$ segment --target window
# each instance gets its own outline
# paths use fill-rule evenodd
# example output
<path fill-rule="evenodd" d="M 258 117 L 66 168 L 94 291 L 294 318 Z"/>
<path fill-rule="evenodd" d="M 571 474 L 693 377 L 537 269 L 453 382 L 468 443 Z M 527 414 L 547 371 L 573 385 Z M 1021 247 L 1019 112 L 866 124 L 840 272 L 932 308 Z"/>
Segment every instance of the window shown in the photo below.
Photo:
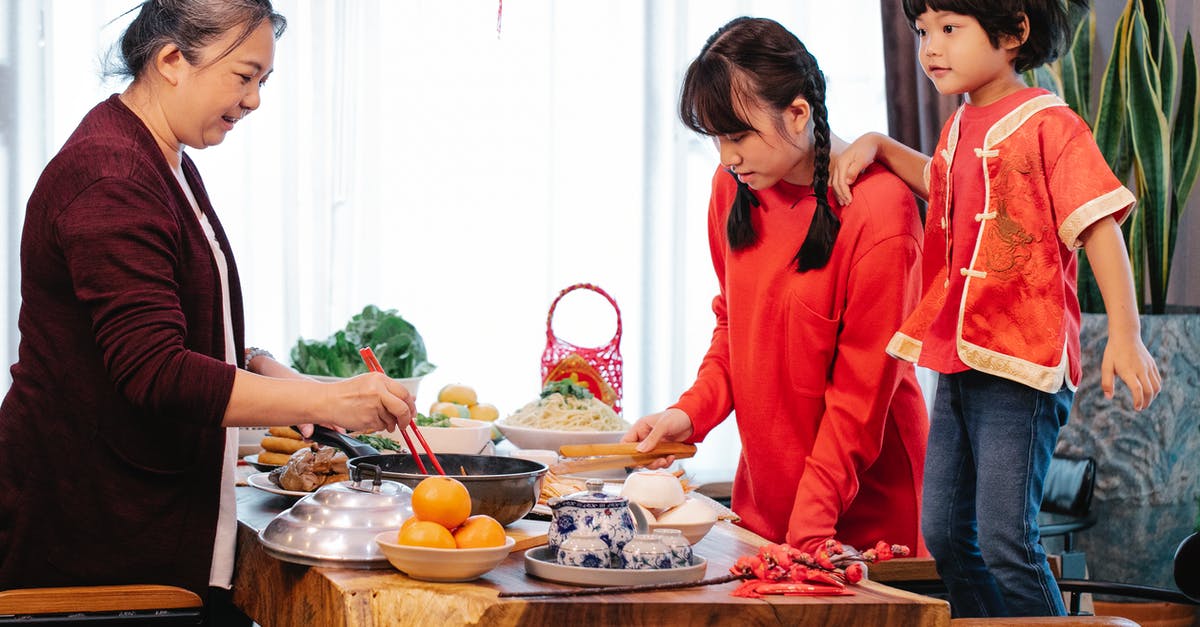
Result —
<path fill-rule="evenodd" d="M 424 381 L 417 405 L 424 411 L 444 383 L 459 381 L 476 387 L 481 397 L 509 413 L 537 395 L 547 308 L 560 289 L 577 282 L 597 283 L 617 299 L 622 314 L 626 417 L 631 420 L 670 404 L 690 383 L 712 333 L 711 299 L 717 288 L 707 250 L 705 218 L 709 180 L 717 159 L 712 145 L 681 127 L 675 112 L 681 73 L 712 31 L 737 14 L 765 15 L 781 21 L 809 45 L 827 74 L 831 126 L 843 138 L 886 127 L 878 4 L 867 0 L 825 4 L 770 0 L 732 2 L 527 0 L 505 3 L 499 36 L 496 0 L 386 2 L 377 0 L 315 2 L 276 0 L 276 6 L 289 20 L 261 106 L 220 147 L 188 153 L 196 160 L 235 251 L 246 303 L 248 342 L 284 356 L 299 337 L 325 337 L 367 303 L 398 310 L 421 330 L 437 370 Z M 13 42 L 21 53 L 16 82 L 23 142 L 19 189 L 6 216 L 18 215 L 41 168 L 92 105 L 123 86 L 99 82 L 99 59 L 131 16 L 106 24 L 129 7 L 127 0 L 81 3 L 0 1 L 36 39 Z M 614 315 L 606 302 L 576 293 L 564 300 L 554 323 L 557 334 L 583 346 L 606 343 L 614 331 Z M 732 470 L 737 437 L 713 437 L 696 464 Z M 7 222 L 3 238 L 6 268 L 16 268 L 17 221 Z M 15 318 L 9 318 L 0 352 L 6 364 L 16 359 Z M 18 294 L 14 269 L 5 290 L 13 313 Z"/>

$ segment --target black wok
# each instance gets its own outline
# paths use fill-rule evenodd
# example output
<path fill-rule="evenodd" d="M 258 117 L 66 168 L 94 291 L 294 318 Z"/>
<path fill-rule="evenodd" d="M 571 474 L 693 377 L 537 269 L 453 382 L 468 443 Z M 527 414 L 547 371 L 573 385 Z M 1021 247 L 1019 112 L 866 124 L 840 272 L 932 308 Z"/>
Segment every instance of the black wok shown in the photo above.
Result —
<path fill-rule="evenodd" d="M 449 477 L 457 479 L 467 487 L 472 499 L 472 514 L 486 514 L 506 526 L 525 516 L 537 502 L 544 476 L 548 469 L 545 464 L 525 459 L 496 456 L 457 454 L 437 454 L 437 458 Z M 317 425 L 311 437 L 313 441 L 340 449 L 350 457 L 348 464 L 351 480 L 374 480 L 376 468 L 382 477 L 414 487 L 430 473 L 419 473 L 413 456 L 407 453 L 383 454 L 373 447 L 349 436 Z M 427 455 L 421 454 L 426 469 L 432 470 L 433 466 Z"/>

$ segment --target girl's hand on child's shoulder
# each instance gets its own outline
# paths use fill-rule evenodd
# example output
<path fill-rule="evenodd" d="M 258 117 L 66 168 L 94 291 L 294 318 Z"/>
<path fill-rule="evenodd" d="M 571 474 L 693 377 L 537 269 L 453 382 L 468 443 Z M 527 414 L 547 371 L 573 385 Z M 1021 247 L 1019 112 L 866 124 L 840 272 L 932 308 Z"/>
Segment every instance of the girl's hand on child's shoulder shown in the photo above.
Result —
<path fill-rule="evenodd" d="M 847 206 L 852 200 L 851 186 L 860 174 L 876 159 L 879 148 L 879 135 L 875 133 L 867 133 L 857 139 L 838 154 L 833 157 L 831 165 L 830 184 L 840 205 Z"/>
<path fill-rule="evenodd" d="M 1110 329 L 1110 337 L 1105 349 L 1102 361 L 1101 380 L 1102 391 L 1107 399 L 1113 399 L 1115 388 L 1115 376 L 1120 378 L 1129 387 L 1135 410 L 1140 411 L 1149 407 L 1161 389 L 1162 379 L 1154 359 L 1144 345 L 1139 335 L 1135 332 L 1124 337 L 1112 334 Z"/>

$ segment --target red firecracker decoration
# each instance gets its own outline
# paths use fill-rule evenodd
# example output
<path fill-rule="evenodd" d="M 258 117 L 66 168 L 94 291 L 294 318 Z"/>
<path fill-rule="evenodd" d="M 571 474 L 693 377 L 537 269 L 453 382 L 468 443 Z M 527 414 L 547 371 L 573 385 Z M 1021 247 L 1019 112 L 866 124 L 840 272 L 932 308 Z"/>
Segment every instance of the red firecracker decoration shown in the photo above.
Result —
<path fill-rule="evenodd" d="M 761 547 L 756 555 L 740 557 L 729 571 L 748 580 L 733 592 L 734 596 L 756 598 L 771 594 L 794 596 L 848 595 L 854 593 L 845 586 L 860 583 L 866 576 L 865 564 L 884 561 L 909 555 L 909 548 L 904 545 L 891 545 L 881 540 L 872 548 L 862 552 L 848 549 L 840 542 L 830 537 L 814 555 L 800 551 L 786 544 L 768 544 Z"/>

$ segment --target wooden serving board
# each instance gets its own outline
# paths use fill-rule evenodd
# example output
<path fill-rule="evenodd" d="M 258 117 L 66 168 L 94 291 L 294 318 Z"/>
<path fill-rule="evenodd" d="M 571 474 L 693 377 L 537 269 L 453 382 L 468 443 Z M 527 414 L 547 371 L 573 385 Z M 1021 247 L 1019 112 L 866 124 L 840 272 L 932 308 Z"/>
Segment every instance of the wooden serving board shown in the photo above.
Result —
<path fill-rule="evenodd" d="M 516 552 L 547 544 L 548 536 L 549 521 L 543 521 L 527 519 L 519 519 L 505 528 L 505 533 L 509 536 L 513 537 L 516 542 L 511 551 Z"/>

